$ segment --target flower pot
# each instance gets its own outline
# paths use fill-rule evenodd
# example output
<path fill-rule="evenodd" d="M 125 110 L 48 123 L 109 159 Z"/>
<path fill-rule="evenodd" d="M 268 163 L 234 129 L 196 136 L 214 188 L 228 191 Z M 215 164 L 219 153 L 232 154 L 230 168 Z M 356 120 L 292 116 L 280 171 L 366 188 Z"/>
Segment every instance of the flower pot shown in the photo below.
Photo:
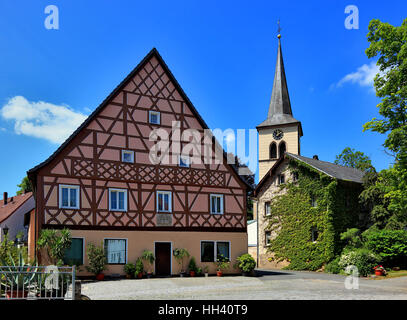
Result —
<path fill-rule="evenodd" d="M 152 276 L 152 273 L 150 272 L 148 274 L 147 272 L 147 277 L 149 280 Z"/>
<path fill-rule="evenodd" d="M 223 272 L 221 271 L 217 271 L 217 275 L 218 277 L 222 277 L 223 276 Z"/>
<path fill-rule="evenodd" d="M 243 276 L 247 277 L 251 275 L 251 272 L 242 272 L 242 276 Z"/>
<path fill-rule="evenodd" d="M 105 276 L 104 275 L 103 273 L 100 273 L 96 275 L 96 280 L 101 281 L 103 281 Z"/>
<path fill-rule="evenodd" d="M 6 294 L 6 298 L 8 299 L 25 298 L 28 296 L 28 291 L 18 290 L 20 291 L 15 290 L 13 291 L 7 291 Z"/>
<path fill-rule="evenodd" d="M 140 279 L 143 277 L 143 272 L 142 274 L 141 272 L 137 274 L 137 278 Z"/>
<path fill-rule="evenodd" d="M 196 276 L 196 272 L 194 271 L 190 271 L 190 277 L 195 277 Z"/>
<path fill-rule="evenodd" d="M 206 277 L 210 276 L 209 275 L 206 271 L 205 276 Z"/>
<path fill-rule="evenodd" d="M 378 276 L 383 276 L 383 270 L 375 270 L 375 275 Z"/>
<path fill-rule="evenodd" d="M 131 279 L 132 277 L 132 275 L 128 274 L 126 274 L 126 279 Z"/>

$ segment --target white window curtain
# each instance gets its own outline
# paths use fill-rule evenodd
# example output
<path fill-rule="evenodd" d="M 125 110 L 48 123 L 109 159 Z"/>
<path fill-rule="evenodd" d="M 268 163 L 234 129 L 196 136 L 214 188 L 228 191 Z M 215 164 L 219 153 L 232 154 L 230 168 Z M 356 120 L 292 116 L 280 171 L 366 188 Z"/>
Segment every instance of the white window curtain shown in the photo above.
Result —
<path fill-rule="evenodd" d="M 124 264 L 126 260 L 126 240 L 122 240 L 118 239 L 119 240 L 108 239 L 110 240 L 106 240 L 107 244 L 107 253 L 108 263 L 111 264 Z"/>

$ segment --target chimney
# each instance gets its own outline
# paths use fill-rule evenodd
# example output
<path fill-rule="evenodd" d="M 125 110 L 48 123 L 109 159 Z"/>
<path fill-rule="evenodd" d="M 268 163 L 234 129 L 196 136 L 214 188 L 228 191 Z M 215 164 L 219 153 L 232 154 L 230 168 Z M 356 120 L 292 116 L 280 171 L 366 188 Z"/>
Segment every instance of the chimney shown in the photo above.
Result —
<path fill-rule="evenodd" d="M 4 192 L 3 195 L 3 200 L 5 206 L 7 204 L 7 200 L 8 196 L 7 192 Z"/>
<path fill-rule="evenodd" d="M 319 160 L 318 155 L 314 155 L 313 158 L 313 159 L 318 160 Z"/>

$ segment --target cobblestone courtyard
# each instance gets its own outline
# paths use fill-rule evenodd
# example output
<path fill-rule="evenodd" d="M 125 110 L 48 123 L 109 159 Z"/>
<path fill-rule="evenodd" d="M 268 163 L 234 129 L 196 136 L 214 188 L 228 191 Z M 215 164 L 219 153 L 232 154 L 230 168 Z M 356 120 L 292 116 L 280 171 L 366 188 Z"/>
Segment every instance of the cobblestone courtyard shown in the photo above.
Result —
<path fill-rule="evenodd" d="M 380 280 L 366 279 L 359 279 L 359 289 L 349 290 L 345 288 L 345 276 L 308 272 L 277 271 L 269 272 L 260 272 L 261 276 L 256 277 L 229 276 L 220 278 L 216 277 L 178 278 L 164 278 L 133 280 L 116 280 L 97 282 L 84 282 L 82 288 L 82 293 L 93 299 L 134 299 L 138 300 L 145 299 L 174 299 L 181 300 L 204 299 L 236 299 L 249 300 L 253 299 L 270 300 L 311 299 L 344 299 L 348 300 L 357 299 L 398 299 L 407 300 L 407 277 Z"/>

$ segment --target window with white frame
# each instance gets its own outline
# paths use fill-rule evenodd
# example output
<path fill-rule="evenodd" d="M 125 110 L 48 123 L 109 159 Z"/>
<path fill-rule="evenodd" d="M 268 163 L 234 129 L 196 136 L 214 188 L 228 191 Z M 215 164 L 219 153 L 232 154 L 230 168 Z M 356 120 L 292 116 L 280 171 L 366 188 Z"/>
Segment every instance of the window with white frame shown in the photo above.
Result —
<path fill-rule="evenodd" d="M 268 202 L 265 202 L 265 215 L 267 216 L 271 215 L 271 204 L 268 200 Z"/>
<path fill-rule="evenodd" d="M 127 259 L 127 239 L 105 239 L 104 242 L 105 251 L 107 259 L 107 263 L 110 264 L 125 264 Z"/>
<path fill-rule="evenodd" d="M 172 208 L 171 207 L 171 197 L 172 193 L 169 191 L 157 191 L 157 211 L 160 212 L 171 212 Z"/>
<path fill-rule="evenodd" d="M 125 189 L 116 189 L 110 188 L 109 191 L 109 209 L 112 211 L 127 211 L 127 190 Z"/>
<path fill-rule="evenodd" d="M 224 258 L 230 261 L 230 255 L 231 257 L 230 248 L 230 242 L 228 241 L 201 241 L 201 262 L 215 262 L 215 256 L 217 260 L 218 259 Z"/>
<path fill-rule="evenodd" d="M 311 205 L 312 207 L 316 207 L 318 206 L 317 199 L 315 195 L 311 195 Z"/>
<path fill-rule="evenodd" d="M 185 156 L 179 156 L 179 166 L 182 167 L 186 167 L 184 168 L 190 167 L 190 161 L 189 157 Z"/>
<path fill-rule="evenodd" d="M 223 199 L 223 195 L 219 194 L 211 194 L 210 197 L 210 210 L 211 214 L 223 214 L 224 206 Z"/>
<path fill-rule="evenodd" d="M 69 185 L 59 185 L 59 206 L 60 208 L 73 209 L 79 209 L 79 192 L 80 188 L 79 186 Z"/>
<path fill-rule="evenodd" d="M 265 231 L 265 244 L 266 246 L 270 245 L 271 241 L 271 231 Z"/>
<path fill-rule="evenodd" d="M 156 111 L 149 111 L 149 122 L 152 124 L 160 124 L 160 112 Z"/>
<path fill-rule="evenodd" d="M 122 162 L 133 163 L 134 163 L 134 151 L 126 150 L 122 150 Z"/>

